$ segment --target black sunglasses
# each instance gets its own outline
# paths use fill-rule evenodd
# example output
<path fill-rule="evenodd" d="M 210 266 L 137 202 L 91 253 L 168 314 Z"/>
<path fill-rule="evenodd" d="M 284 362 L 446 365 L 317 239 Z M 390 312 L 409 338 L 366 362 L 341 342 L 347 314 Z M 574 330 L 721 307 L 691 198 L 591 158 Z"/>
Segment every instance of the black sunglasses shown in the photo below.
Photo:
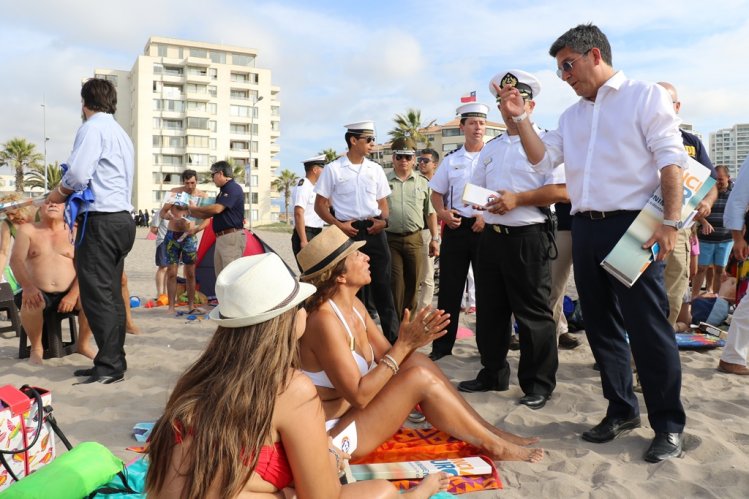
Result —
<path fill-rule="evenodd" d="M 432 162 L 432 159 L 430 158 L 421 157 L 417 159 L 418 164 L 419 163 L 428 163 Z"/>
<path fill-rule="evenodd" d="M 395 160 L 398 160 L 409 159 L 413 158 L 413 155 L 407 154 L 395 154 L 394 156 Z"/>
<path fill-rule="evenodd" d="M 356 140 L 365 139 L 368 144 L 376 141 L 375 137 L 371 136 L 361 136 L 356 138 L 358 139 Z"/>

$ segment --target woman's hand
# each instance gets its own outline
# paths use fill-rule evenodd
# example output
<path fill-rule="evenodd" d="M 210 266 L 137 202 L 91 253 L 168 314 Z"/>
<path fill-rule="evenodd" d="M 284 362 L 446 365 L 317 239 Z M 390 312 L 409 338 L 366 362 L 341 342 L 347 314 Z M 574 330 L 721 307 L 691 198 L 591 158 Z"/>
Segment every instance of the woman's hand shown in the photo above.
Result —
<path fill-rule="evenodd" d="M 330 455 L 331 462 L 335 468 L 337 476 L 341 476 L 344 472 L 345 466 L 348 460 L 352 457 L 347 453 L 338 448 L 334 445 L 331 437 L 328 437 L 328 448 Z"/>
<path fill-rule="evenodd" d="M 411 314 L 409 310 L 405 308 L 403 320 L 399 330 L 398 341 L 402 341 L 413 350 L 417 349 L 430 343 L 440 337 L 447 333 L 446 328 L 450 321 L 449 319 L 450 315 L 445 313 L 444 310 L 433 309 L 430 305 L 423 308 L 411 318 Z"/>

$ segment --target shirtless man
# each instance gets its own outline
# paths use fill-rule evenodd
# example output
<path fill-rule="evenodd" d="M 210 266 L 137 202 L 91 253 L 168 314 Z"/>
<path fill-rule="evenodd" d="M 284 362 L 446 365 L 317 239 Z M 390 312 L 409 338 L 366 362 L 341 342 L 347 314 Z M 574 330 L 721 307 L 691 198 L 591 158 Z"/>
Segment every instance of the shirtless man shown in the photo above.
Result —
<path fill-rule="evenodd" d="M 168 266 L 167 275 L 167 287 L 169 302 L 168 313 L 174 314 L 177 300 L 176 292 L 178 267 L 181 260 L 184 265 L 188 306 L 189 313 L 203 313 L 202 310 L 194 308 L 194 302 L 196 286 L 195 273 L 197 250 L 197 239 L 196 234 L 204 229 L 210 220 L 205 219 L 197 227 L 191 219 L 187 218 L 188 208 L 187 204 L 175 203 L 172 197 L 182 193 L 188 193 L 193 198 L 206 198 L 206 193 L 197 188 L 197 173 L 193 170 L 185 170 L 181 175 L 183 186 L 172 189 L 170 196 L 163 206 L 160 212 L 161 217 L 169 220 L 168 231 L 164 241 L 166 249 Z"/>
<path fill-rule="evenodd" d="M 78 353 L 93 359 L 96 353 L 90 346 L 91 331 L 84 313 L 80 306 L 78 281 L 73 261 L 74 248 L 70 240 L 70 234 L 63 220 L 64 204 L 46 203 L 39 208 L 40 221 L 35 223 L 26 223 L 18 226 L 15 241 L 10 260 L 11 267 L 17 280 L 22 287 L 21 321 L 31 343 L 29 363 L 41 365 L 43 356 L 42 333 L 44 309 L 55 306 L 60 313 L 72 312 L 75 308 L 79 310 L 79 326 Z"/>

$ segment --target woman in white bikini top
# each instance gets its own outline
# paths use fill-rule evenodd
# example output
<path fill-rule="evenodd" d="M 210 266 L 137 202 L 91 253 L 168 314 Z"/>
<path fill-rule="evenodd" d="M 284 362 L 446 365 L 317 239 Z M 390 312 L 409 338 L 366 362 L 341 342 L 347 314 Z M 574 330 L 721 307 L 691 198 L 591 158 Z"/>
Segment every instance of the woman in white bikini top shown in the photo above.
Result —
<path fill-rule="evenodd" d="M 496 428 L 484 419 L 465 401 L 438 367 L 427 357 L 416 350 L 445 334 L 449 316 L 442 311 L 425 308 L 412 315 L 406 309 L 395 343 L 391 345 L 366 311 L 356 294 L 371 281 L 368 256 L 358 250 L 365 242 L 353 242 L 335 225 L 326 228 L 298 253 L 297 258 L 303 271 L 301 279 L 316 285 L 317 291 L 305 304 L 308 314 L 305 332 L 299 343 L 301 366 L 318 388 L 330 435 L 336 436 L 352 422 L 356 422 L 357 448 L 351 453 L 354 458 L 366 455 L 398 431 L 410 412 L 417 404 L 433 426 L 455 437 L 478 446 L 495 460 L 522 460 L 536 462 L 543 458 L 543 450 L 524 447 L 538 440 L 520 437 Z"/>

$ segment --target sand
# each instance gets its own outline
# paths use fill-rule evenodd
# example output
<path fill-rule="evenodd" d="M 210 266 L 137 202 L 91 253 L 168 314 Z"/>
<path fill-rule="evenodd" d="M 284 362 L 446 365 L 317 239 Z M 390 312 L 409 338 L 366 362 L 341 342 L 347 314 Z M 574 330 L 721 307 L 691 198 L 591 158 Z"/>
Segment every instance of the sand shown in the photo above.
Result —
<path fill-rule="evenodd" d="M 659 464 L 647 464 L 641 459 L 652 437 L 641 396 L 644 427 L 605 445 L 582 442 L 579 434 L 602 419 L 606 405 L 601 393 L 598 373 L 592 369 L 593 359 L 586 343 L 574 351 L 561 351 L 557 389 L 543 410 L 533 411 L 516 403 L 522 395 L 513 373 L 509 392 L 467 395 L 467 399 L 485 418 L 503 428 L 519 434 L 539 436 L 547 455 L 540 464 L 497 463 L 505 489 L 464 495 L 468 498 L 517 497 L 734 497 L 749 498 L 749 378 L 716 372 L 720 350 L 681 352 L 683 371 L 682 397 L 688 417 L 685 439 L 686 456 Z M 91 361 L 77 354 L 45 361 L 45 366 L 33 366 L 18 358 L 18 339 L 11 333 L 0 333 L 0 383 L 19 386 L 26 383 L 51 389 L 57 420 L 71 442 L 99 441 L 127 463 L 138 456 L 125 448 L 137 444 L 131 432 L 137 422 L 154 421 L 160 414 L 177 377 L 201 351 L 215 327 L 208 321 L 191 321 L 167 315 L 165 307 L 149 309 L 135 308 L 132 315 L 144 334 L 126 337 L 128 368 L 125 382 L 112 385 L 74 385 L 73 370 L 91 366 Z M 138 229 L 136 244 L 126 262 L 131 294 L 146 299 L 154 297 L 153 241 L 146 240 L 146 229 Z M 474 338 L 458 340 L 454 356 L 441 359 L 439 365 L 454 382 L 473 378 L 480 367 Z M 289 234 L 261 231 L 257 233 L 292 265 Z M 461 319 L 464 326 L 475 329 L 474 314 Z M 510 363 L 515 374 L 519 352 L 510 352 Z M 58 442 L 58 452 L 65 448 Z"/>

